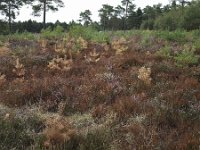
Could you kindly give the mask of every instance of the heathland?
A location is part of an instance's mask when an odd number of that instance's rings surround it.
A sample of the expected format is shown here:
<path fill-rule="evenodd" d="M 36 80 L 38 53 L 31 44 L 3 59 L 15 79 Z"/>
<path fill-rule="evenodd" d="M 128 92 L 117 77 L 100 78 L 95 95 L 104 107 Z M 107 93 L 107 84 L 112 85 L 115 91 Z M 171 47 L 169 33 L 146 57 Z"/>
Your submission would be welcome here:
<path fill-rule="evenodd" d="M 124 150 L 163 149 L 198 150 L 200 146 L 200 29 L 189 32 L 178 30 L 171 32 L 165 31 L 133 30 L 127 31 L 99 32 L 89 27 L 72 26 L 67 33 L 58 25 L 53 31 L 49 29 L 43 30 L 41 34 L 24 33 L 0 36 L 0 150 L 20 149 L 33 149 L 84 150 Z"/>

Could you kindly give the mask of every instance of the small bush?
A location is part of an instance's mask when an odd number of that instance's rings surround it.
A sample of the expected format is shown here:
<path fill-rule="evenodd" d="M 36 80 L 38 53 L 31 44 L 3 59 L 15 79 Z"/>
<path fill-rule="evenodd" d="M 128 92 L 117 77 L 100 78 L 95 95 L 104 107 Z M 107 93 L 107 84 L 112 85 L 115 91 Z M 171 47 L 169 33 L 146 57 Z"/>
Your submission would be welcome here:
<path fill-rule="evenodd" d="M 182 66 L 182 67 L 190 65 L 193 65 L 198 63 L 199 56 L 198 56 L 194 54 L 194 50 L 190 50 L 187 48 L 185 49 L 175 57 L 174 58 L 176 61 L 177 66 Z"/>
<path fill-rule="evenodd" d="M 64 30 L 64 28 L 58 25 L 59 26 L 57 26 L 53 29 L 50 27 L 47 28 L 42 30 L 41 32 L 41 36 L 42 38 L 53 39 L 51 38 L 55 39 L 53 38 L 63 37 L 65 33 Z"/>
<path fill-rule="evenodd" d="M 75 25 L 77 26 L 72 26 L 69 31 L 69 35 L 72 37 L 77 38 L 82 37 L 87 40 L 90 40 L 92 37 L 92 33 L 93 35 L 96 31 L 96 30 L 90 27 L 84 27 L 80 25 Z"/>
<path fill-rule="evenodd" d="M 72 26 L 69 31 L 69 35 L 72 37 L 77 38 L 82 37 L 84 39 L 89 40 L 91 41 L 100 43 L 109 42 L 110 40 L 108 32 L 99 32 L 93 28 L 89 26 L 90 27 L 85 27 L 78 25 L 76 26 Z"/>
<path fill-rule="evenodd" d="M 101 129 L 99 129 L 92 132 L 90 131 L 88 132 L 83 142 L 80 146 L 80 149 L 83 150 L 105 150 L 109 149 L 110 143 L 112 139 L 110 134 L 109 130 Z"/>
<path fill-rule="evenodd" d="M 165 40 L 175 42 L 187 42 L 188 40 L 186 34 L 187 36 L 187 32 L 181 30 L 177 30 L 173 32 L 165 31 L 161 31 L 156 33 L 157 37 L 158 37 Z"/>
<path fill-rule="evenodd" d="M 21 33 L 17 32 L 11 35 L 8 35 L 9 40 L 19 40 L 17 41 L 24 40 L 37 40 L 38 36 L 35 34 L 25 31 L 26 32 Z"/>
<path fill-rule="evenodd" d="M 30 146 L 34 143 L 34 139 L 33 136 L 31 136 L 32 133 L 30 132 L 38 130 L 35 128 L 39 128 L 41 126 L 41 122 L 38 119 L 34 118 L 28 118 L 27 120 L 15 118 L 10 116 L 11 115 L 5 115 L 7 116 L 3 118 L 2 116 L 0 119 L 0 149 L 3 150 L 13 149 L 20 150 L 26 148 Z"/>
<path fill-rule="evenodd" d="M 170 58 L 171 56 L 170 52 L 171 54 L 171 50 L 169 46 L 166 46 L 160 49 L 160 50 L 156 52 L 156 55 L 159 56 L 166 58 Z"/>

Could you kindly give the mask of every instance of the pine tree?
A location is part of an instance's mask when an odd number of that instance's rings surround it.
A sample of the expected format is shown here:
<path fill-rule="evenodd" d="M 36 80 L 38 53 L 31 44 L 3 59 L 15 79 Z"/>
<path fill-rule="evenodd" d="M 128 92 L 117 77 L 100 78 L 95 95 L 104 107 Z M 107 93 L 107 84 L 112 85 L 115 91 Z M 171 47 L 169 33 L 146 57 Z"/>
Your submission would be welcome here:
<path fill-rule="evenodd" d="M 27 2 L 31 2 L 28 0 L 1 0 L 0 5 L 0 12 L 8 19 L 9 25 L 9 29 L 10 33 L 12 29 L 11 30 L 12 26 L 11 25 L 13 20 L 16 19 L 16 14 L 18 14 L 20 9 L 23 5 L 29 3 Z"/>
<path fill-rule="evenodd" d="M 46 20 L 46 15 L 47 11 L 51 10 L 52 11 L 58 11 L 59 6 L 60 7 L 64 7 L 64 4 L 62 0 L 32 0 L 33 15 L 36 16 L 41 16 L 42 11 L 43 13 L 43 28 L 45 28 Z"/>

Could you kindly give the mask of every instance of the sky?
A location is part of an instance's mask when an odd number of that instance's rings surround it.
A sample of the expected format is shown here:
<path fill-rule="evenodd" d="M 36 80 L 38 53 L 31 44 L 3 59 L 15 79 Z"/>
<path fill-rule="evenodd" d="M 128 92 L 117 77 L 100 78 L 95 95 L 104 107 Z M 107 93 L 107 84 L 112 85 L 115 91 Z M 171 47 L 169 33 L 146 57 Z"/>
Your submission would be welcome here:
<path fill-rule="evenodd" d="M 108 4 L 114 6 L 121 4 L 121 0 L 63 0 L 64 4 L 65 2 L 65 6 L 64 8 L 60 8 L 59 11 L 55 12 L 48 12 L 47 15 L 47 22 L 55 22 L 58 20 L 61 22 L 66 22 L 68 23 L 73 20 L 76 21 L 79 19 L 80 12 L 84 11 L 84 10 L 88 9 L 92 12 L 92 16 L 91 17 L 93 21 L 99 21 L 98 12 L 98 10 L 102 8 L 102 4 Z M 26 6 L 21 9 L 20 13 L 15 21 L 23 21 L 31 19 L 31 20 L 35 20 L 39 22 L 42 22 L 42 16 L 40 17 L 35 17 L 31 15 L 32 12 L 31 7 L 27 8 L 27 6 Z M 156 4 L 161 3 L 164 5 L 165 5 L 169 3 L 169 0 L 135 0 L 134 3 L 137 7 L 143 8 L 147 5 L 153 6 L 153 4 Z"/>

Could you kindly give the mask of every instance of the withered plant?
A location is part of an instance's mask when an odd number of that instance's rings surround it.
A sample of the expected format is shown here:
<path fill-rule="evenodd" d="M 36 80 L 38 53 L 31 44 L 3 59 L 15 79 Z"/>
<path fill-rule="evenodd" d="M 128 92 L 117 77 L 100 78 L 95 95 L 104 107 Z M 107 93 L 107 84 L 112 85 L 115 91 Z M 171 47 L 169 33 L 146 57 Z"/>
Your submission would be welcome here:
<path fill-rule="evenodd" d="M 151 68 L 141 67 L 138 72 L 138 78 L 144 82 L 145 83 L 149 85 L 150 83 L 151 85 L 151 82 L 152 78 L 150 77 L 151 73 Z"/>
<path fill-rule="evenodd" d="M 60 58 L 58 55 L 57 58 L 52 59 L 49 63 L 48 66 L 48 68 L 52 70 L 65 71 L 69 71 L 72 67 L 73 62 L 72 59 L 67 59 L 66 56 L 66 54 L 64 58 Z"/>
<path fill-rule="evenodd" d="M 121 54 L 127 50 L 128 49 L 127 42 L 125 38 L 119 38 L 121 39 L 117 39 L 113 41 L 112 42 L 111 44 L 113 49 L 116 51 L 116 54 Z"/>
<path fill-rule="evenodd" d="M 16 78 L 14 81 L 15 82 L 23 82 L 24 81 L 25 73 L 25 69 L 24 65 L 20 63 L 19 58 L 17 58 L 16 61 L 15 68 L 11 71 L 13 71 L 14 74 L 15 72 Z"/>
<path fill-rule="evenodd" d="M 80 37 L 76 40 L 76 44 L 79 44 L 77 45 L 81 48 L 79 49 L 84 49 L 88 48 L 88 42 L 81 37 Z"/>
<path fill-rule="evenodd" d="M 59 117 L 53 118 L 47 118 L 46 121 L 46 127 L 43 133 L 45 135 L 46 139 L 46 141 L 44 141 L 44 147 L 47 148 L 51 147 L 53 145 L 61 145 L 68 141 L 74 136 L 75 136 L 76 132 L 64 118 Z"/>
<path fill-rule="evenodd" d="M 0 88 L 6 81 L 6 75 L 0 73 Z"/>
<path fill-rule="evenodd" d="M 96 49 L 93 49 L 92 53 L 91 51 L 88 56 L 85 56 L 85 58 L 87 62 L 96 63 L 100 60 L 100 54 L 96 52 Z"/>

